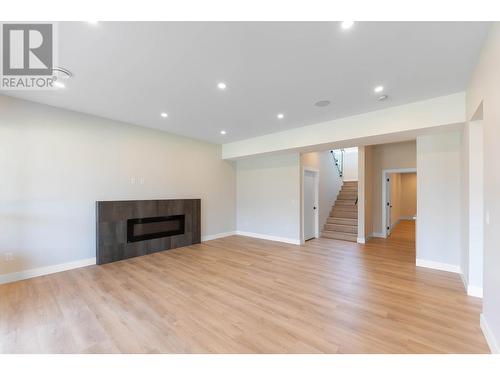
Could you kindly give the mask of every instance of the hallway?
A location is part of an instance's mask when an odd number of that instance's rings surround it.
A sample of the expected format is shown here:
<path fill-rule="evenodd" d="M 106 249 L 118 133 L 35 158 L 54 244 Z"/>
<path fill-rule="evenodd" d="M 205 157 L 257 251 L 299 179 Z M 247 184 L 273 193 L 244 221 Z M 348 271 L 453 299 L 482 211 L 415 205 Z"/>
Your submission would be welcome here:
<path fill-rule="evenodd" d="M 379 238 L 371 238 L 365 246 L 369 247 L 376 246 L 377 250 L 385 252 L 386 250 L 398 258 L 398 260 L 415 264 L 416 252 L 415 242 L 416 234 L 415 221 L 411 220 L 401 220 L 392 230 L 391 234 L 387 239 Z"/>

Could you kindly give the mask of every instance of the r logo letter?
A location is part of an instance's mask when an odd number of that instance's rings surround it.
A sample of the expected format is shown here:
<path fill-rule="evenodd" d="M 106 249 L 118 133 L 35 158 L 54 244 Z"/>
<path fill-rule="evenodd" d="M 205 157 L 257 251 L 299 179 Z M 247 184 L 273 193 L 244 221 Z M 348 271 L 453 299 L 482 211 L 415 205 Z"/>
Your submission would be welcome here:
<path fill-rule="evenodd" d="M 43 36 L 39 30 L 29 30 L 29 64 L 28 68 L 31 69 L 35 68 L 42 69 L 46 69 L 47 67 L 40 59 L 37 54 L 37 50 L 42 49 L 43 40 Z"/>
<path fill-rule="evenodd" d="M 3 68 L 3 75 L 28 76 L 53 75 L 53 24 L 3 24 L 2 32 L 3 56 L 2 62 Z"/>

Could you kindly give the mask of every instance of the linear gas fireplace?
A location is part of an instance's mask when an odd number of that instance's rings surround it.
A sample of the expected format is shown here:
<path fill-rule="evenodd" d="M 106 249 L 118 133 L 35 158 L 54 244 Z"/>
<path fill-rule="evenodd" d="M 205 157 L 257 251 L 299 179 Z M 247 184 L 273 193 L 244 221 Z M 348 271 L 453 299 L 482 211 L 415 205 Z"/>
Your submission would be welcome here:
<path fill-rule="evenodd" d="M 184 234 L 185 230 L 185 215 L 172 215 L 168 216 L 127 219 L 127 243 L 147 240 L 177 235 Z"/>
<path fill-rule="evenodd" d="M 98 265 L 124 259 L 195 244 L 201 242 L 200 213 L 201 199 L 180 199 L 178 200 L 151 200 L 129 201 L 100 201 L 96 203 L 97 233 L 97 245 L 96 256 Z"/>

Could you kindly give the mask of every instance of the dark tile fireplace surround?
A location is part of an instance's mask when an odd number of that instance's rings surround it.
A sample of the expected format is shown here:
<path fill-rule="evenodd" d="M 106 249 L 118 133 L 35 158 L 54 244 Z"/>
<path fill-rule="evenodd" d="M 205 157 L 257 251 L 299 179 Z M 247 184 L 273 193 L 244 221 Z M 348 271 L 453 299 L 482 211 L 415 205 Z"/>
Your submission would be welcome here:
<path fill-rule="evenodd" d="M 124 259 L 195 244 L 201 242 L 200 213 L 201 199 L 176 199 L 174 200 L 145 200 L 123 201 L 100 201 L 96 202 L 97 251 L 96 252 L 97 264 L 103 264 Z"/>

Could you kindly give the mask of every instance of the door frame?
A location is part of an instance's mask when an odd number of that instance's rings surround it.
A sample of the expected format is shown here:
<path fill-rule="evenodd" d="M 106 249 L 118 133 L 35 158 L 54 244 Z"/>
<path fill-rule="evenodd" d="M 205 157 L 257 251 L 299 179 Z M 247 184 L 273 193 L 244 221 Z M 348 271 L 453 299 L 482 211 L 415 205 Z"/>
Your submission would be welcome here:
<path fill-rule="evenodd" d="M 383 229 L 381 234 L 383 238 L 387 238 L 391 229 L 387 230 L 387 187 L 386 189 L 387 179 L 389 174 L 398 173 L 417 173 L 417 168 L 396 168 L 394 169 L 386 169 L 382 170 L 382 177 L 381 181 L 382 185 L 382 194 L 381 207 L 382 221 Z"/>
<path fill-rule="evenodd" d="M 391 233 L 392 227 L 392 205 L 393 203 L 391 198 L 392 194 L 392 182 L 390 179 L 390 172 L 385 177 L 385 184 L 384 182 L 385 187 L 386 199 L 382 208 L 385 212 L 386 216 L 385 217 L 385 221 L 381 224 L 385 227 L 383 233 L 384 233 L 385 237 L 389 237 Z"/>
<path fill-rule="evenodd" d="M 303 167 L 302 174 L 302 200 L 301 208 L 302 212 L 301 239 L 301 243 L 305 243 L 305 235 L 304 231 L 305 215 L 304 205 L 305 201 L 305 176 L 306 172 L 313 173 L 314 177 L 314 199 L 316 208 L 314 215 L 314 238 L 319 238 L 319 185 L 319 171 L 320 170 L 308 167 Z"/>

